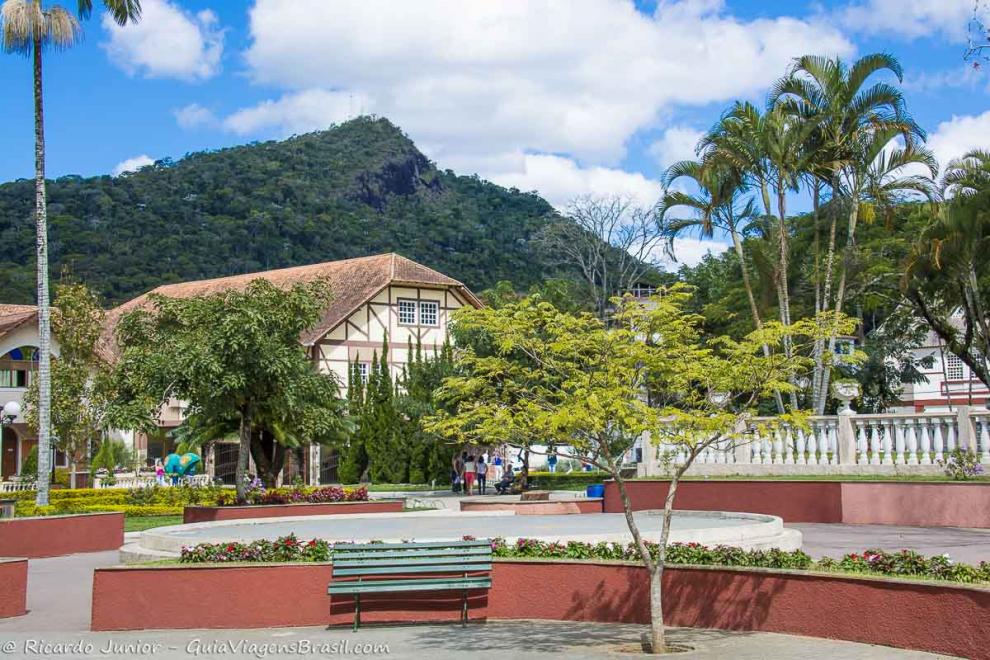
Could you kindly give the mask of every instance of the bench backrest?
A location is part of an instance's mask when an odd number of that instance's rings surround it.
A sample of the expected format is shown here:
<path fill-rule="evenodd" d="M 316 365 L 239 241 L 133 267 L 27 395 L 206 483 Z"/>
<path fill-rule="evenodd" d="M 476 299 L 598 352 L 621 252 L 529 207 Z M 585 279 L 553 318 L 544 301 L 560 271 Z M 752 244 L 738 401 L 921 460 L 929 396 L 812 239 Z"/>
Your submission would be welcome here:
<path fill-rule="evenodd" d="M 342 544 L 335 546 L 332 561 L 333 578 L 348 577 L 400 575 L 420 573 L 466 573 L 487 572 L 491 570 L 492 554 L 491 542 L 487 540 L 411 543 Z"/>

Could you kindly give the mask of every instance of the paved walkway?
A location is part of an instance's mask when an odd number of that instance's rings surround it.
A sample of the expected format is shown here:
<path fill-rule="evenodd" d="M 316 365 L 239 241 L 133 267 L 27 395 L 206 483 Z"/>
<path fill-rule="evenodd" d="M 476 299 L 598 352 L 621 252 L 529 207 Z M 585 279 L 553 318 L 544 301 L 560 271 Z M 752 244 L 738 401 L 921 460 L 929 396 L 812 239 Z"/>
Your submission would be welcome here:
<path fill-rule="evenodd" d="M 148 631 L 124 633 L 0 633 L 0 654 L 5 658 L 76 658 L 141 657 L 168 660 L 195 657 L 224 658 L 275 658 L 352 656 L 381 657 L 399 660 L 427 658 L 435 660 L 474 658 L 520 659 L 562 657 L 578 660 L 618 657 L 644 657 L 637 652 L 647 631 L 646 626 L 532 621 L 501 621 L 463 627 L 455 624 L 422 626 L 366 627 L 354 634 L 348 629 L 303 628 L 232 631 Z M 692 646 L 692 652 L 675 655 L 686 660 L 710 659 L 759 660 L 770 658 L 827 658 L 833 660 L 866 660 L 938 658 L 930 654 L 847 642 L 763 633 L 745 633 L 708 630 L 674 629 L 669 636 L 669 644 Z M 75 645 L 75 652 L 59 653 L 55 645 Z"/>
<path fill-rule="evenodd" d="M 817 559 L 823 555 L 838 558 L 844 554 L 876 548 L 892 551 L 903 549 L 911 549 L 928 556 L 946 553 L 955 561 L 973 564 L 990 560 L 990 530 L 984 529 L 903 527 L 899 526 L 835 524 L 804 524 L 784 524 L 801 532 L 803 536 L 803 550 Z"/>

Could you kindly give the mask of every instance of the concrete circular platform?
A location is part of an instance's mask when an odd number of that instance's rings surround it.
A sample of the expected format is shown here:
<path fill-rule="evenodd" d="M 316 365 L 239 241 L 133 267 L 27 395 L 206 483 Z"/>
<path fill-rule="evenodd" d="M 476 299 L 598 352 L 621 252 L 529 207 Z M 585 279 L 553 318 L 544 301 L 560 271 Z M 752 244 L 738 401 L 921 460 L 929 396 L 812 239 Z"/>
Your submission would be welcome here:
<path fill-rule="evenodd" d="M 428 541 L 457 540 L 467 535 L 483 538 L 502 537 L 511 542 L 518 538 L 535 538 L 548 541 L 625 542 L 632 540 L 623 514 L 516 516 L 510 511 L 471 512 L 427 511 L 396 514 L 361 514 L 272 518 L 189 524 L 152 529 L 142 534 L 137 542 L 122 549 L 124 561 L 136 561 L 178 554 L 183 546 L 237 541 L 248 542 L 259 539 L 272 539 L 292 533 L 301 539 L 319 538 L 334 541 L 366 542 L 373 540 L 396 542 L 405 540 Z M 801 532 L 784 527 L 780 518 L 761 514 L 741 513 L 676 511 L 672 520 L 670 542 L 696 542 L 711 546 L 721 544 L 750 549 L 778 548 L 788 550 L 798 549 L 801 545 Z M 660 539 L 661 511 L 641 511 L 634 516 L 645 538 L 655 541 Z"/>

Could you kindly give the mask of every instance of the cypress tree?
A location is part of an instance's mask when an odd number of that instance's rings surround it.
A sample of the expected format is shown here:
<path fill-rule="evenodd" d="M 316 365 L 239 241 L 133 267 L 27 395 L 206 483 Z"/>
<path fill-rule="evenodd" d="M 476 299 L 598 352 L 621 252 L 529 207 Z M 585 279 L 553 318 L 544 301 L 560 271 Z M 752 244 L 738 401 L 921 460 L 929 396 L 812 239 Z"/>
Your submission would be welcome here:
<path fill-rule="evenodd" d="M 347 445 L 341 453 L 341 460 L 338 470 L 338 477 L 342 483 L 358 483 L 367 469 L 368 459 L 362 427 L 366 398 L 366 391 L 365 384 L 360 372 L 360 357 L 356 356 L 355 360 L 350 366 L 348 372 L 348 389 L 347 398 L 349 414 L 356 424 L 355 430 L 352 434 Z"/>

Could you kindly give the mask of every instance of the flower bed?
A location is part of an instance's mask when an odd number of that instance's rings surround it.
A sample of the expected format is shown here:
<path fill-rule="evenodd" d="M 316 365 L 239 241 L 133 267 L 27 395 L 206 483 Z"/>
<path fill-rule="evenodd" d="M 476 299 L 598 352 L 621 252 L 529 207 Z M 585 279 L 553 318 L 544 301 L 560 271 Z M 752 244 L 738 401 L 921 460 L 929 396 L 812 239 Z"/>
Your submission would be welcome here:
<path fill-rule="evenodd" d="M 730 546 L 709 547 L 696 543 L 674 543 L 667 546 L 667 563 L 673 565 L 713 566 L 861 573 L 883 576 L 934 579 L 966 583 L 990 582 L 990 562 L 982 562 L 977 566 L 953 562 L 947 555 L 927 557 L 911 550 L 901 550 L 893 553 L 874 549 L 848 554 L 839 559 L 825 557 L 816 562 L 804 551 L 762 550 L 745 550 Z M 293 534 L 273 541 L 261 540 L 247 544 L 237 543 L 202 544 L 182 549 L 179 561 L 183 563 L 219 563 L 240 562 L 331 561 L 334 545 L 324 540 L 299 541 Z M 639 562 L 639 554 L 634 544 L 570 542 L 551 542 L 534 539 L 519 539 L 511 544 L 501 538 L 492 539 L 493 555 L 498 558 L 557 559 Z M 646 542 L 655 558 L 659 549 L 657 543 Z"/>
<path fill-rule="evenodd" d="M 337 486 L 323 486 L 309 487 L 297 486 L 268 489 L 255 485 L 247 490 L 246 496 L 248 505 L 266 505 L 312 503 L 359 502 L 369 501 L 367 487 L 349 488 Z M 223 491 L 217 496 L 216 506 L 229 506 L 238 505 L 235 492 L 230 491 Z"/>

